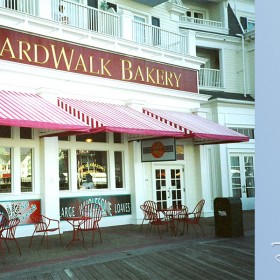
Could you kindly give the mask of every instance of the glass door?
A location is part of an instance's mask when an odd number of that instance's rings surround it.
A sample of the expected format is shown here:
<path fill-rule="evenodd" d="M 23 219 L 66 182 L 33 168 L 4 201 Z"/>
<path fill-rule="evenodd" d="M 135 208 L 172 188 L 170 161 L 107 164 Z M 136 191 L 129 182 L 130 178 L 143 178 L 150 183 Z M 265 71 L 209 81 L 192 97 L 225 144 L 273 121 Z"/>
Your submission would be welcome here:
<path fill-rule="evenodd" d="M 254 209 L 255 191 L 254 167 L 254 156 L 249 154 L 235 154 L 230 156 L 231 174 L 231 179 L 232 193 L 233 197 L 237 197 L 241 198 L 243 210 Z"/>
<path fill-rule="evenodd" d="M 173 205 L 180 205 L 184 204 L 183 201 L 183 193 L 185 190 L 183 186 L 183 166 L 162 166 L 154 168 L 155 195 L 157 204 L 159 208 L 165 208 L 169 207 Z"/>

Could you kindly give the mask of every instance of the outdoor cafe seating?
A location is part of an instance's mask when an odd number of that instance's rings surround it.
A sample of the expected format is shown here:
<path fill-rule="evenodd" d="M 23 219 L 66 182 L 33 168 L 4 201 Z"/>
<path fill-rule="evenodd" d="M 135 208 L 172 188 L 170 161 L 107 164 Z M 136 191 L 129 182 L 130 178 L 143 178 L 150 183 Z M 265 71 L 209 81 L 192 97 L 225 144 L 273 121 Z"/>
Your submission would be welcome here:
<path fill-rule="evenodd" d="M 29 248 L 30 248 L 35 234 L 43 234 L 42 240 L 41 242 L 42 244 L 45 236 L 46 236 L 47 247 L 48 249 L 48 233 L 57 231 L 59 232 L 60 242 L 62 246 L 62 242 L 60 230 L 60 223 L 58 220 L 47 217 L 43 215 L 38 215 L 33 213 L 33 214 L 30 215 L 30 217 L 34 224 L 34 230 L 30 240 Z"/>
<path fill-rule="evenodd" d="M 142 227 L 145 221 L 148 221 L 147 225 L 146 236 L 147 236 L 149 230 L 151 231 L 153 227 L 156 227 L 160 235 L 160 239 L 162 237 L 163 229 L 171 232 L 176 237 L 180 231 L 182 236 L 185 231 L 185 226 L 187 226 L 187 232 L 188 230 L 188 225 L 192 225 L 194 228 L 198 238 L 198 233 L 195 227 L 198 225 L 205 236 L 203 228 L 200 222 L 200 219 L 205 200 L 201 199 L 190 213 L 188 207 L 184 205 L 173 205 L 169 207 L 165 208 L 161 208 L 157 206 L 157 203 L 150 200 L 144 202 L 140 207 L 143 212 L 143 218 L 140 231 L 142 230 Z M 180 229 L 180 224 L 183 224 L 183 229 Z"/>
<path fill-rule="evenodd" d="M 205 237 L 205 234 L 202 226 L 200 222 L 201 215 L 203 207 L 205 203 L 205 199 L 201 199 L 197 204 L 193 210 L 192 212 L 186 212 L 185 214 L 181 215 L 178 216 L 176 220 L 177 222 L 177 227 L 176 232 L 178 232 L 180 223 L 183 223 L 183 227 L 182 234 L 184 234 L 185 226 L 186 224 L 187 226 L 187 231 L 188 229 L 188 225 L 190 225 L 194 227 L 197 236 L 198 238 L 198 233 L 196 229 L 196 225 L 200 227 L 203 234 Z"/>
<path fill-rule="evenodd" d="M 20 255 L 21 255 L 21 251 L 18 243 L 16 239 L 16 231 L 17 227 L 20 222 L 19 218 L 14 218 L 9 220 L 2 214 L 0 214 L 0 247 L 3 260 L 3 262 L 5 262 L 4 251 L 2 246 L 3 242 L 1 241 L 4 241 L 6 245 L 8 252 L 10 253 L 9 247 L 7 241 L 15 241 L 17 247 Z"/>

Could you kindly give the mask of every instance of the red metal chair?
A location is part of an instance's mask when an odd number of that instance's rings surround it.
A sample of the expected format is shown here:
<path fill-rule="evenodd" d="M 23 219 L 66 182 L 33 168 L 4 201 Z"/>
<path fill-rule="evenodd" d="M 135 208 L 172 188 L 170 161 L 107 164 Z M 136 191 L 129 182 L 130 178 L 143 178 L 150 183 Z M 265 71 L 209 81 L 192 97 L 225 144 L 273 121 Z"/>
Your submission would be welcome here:
<path fill-rule="evenodd" d="M 21 251 L 15 236 L 17 227 L 20 222 L 19 218 L 16 218 L 8 220 L 2 216 L 1 222 L 5 220 L 5 224 L 3 223 L 2 223 L 0 231 L 0 244 L 1 252 L 3 259 L 3 263 L 4 261 L 4 251 L 2 245 L 2 239 L 6 243 L 7 249 L 10 254 L 9 247 L 7 241 L 11 240 L 15 241 L 16 244 L 20 255 L 21 255 Z"/>
<path fill-rule="evenodd" d="M 99 233 L 101 243 L 102 243 L 101 230 L 100 232 L 99 221 L 101 220 L 102 216 L 102 207 L 98 204 L 94 203 L 90 203 L 90 204 L 85 205 L 83 209 L 82 210 L 82 218 L 77 230 L 77 233 L 81 232 L 83 239 L 83 245 L 85 248 L 85 243 L 83 231 L 84 232 L 92 231 L 92 247 L 94 243 L 94 231 L 98 231 Z"/>
<path fill-rule="evenodd" d="M 0 230 L 4 228 L 5 228 L 6 224 L 7 224 L 8 220 L 4 214 L 0 213 Z"/>
<path fill-rule="evenodd" d="M 140 207 L 143 212 L 144 216 L 142 222 L 140 230 L 141 233 L 142 229 L 143 226 L 144 222 L 145 221 L 149 221 L 149 218 L 145 210 L 150 209 L 150 210 L 154 210 L 154 212 L 156 212 L 157 206 L 156 202 L 149 200 L 148 200 L 144 202 Z"/>
<path fill-rule="evenodd" d="M 189 224 L 193 226 L 195 230 L 197 236 L 198 238 L 198 233 L 195 226 L 198 225 L 199 225 L 202 231 L 204 236 L 205 236 L 205 234 L 202 225 L 200 224 L 200 220 L 203 207 L 205 203 L 205 200 L 203 199 L 199 201 L 195 207 L 192 212 L 187 212 L 183 217 L 179 217 L 177 220 L 177 230 L 176 230 L 178 233 L 178 227 L 180 222 L 184 222 L 182 223 L 184 224 L 182 233 L 184 234 L 185 226 L 187 223 L 187 229 L 188 231 L 188 226 Z"/>
<path fill-rule="evenodd" d="M 49 218 L 43 215 L 34 214 L 34 213 L 30 215 L 30 217 L 34 224 L 35 228 L 30 241 L 29 247 L 30 249 L 31 245 L 35 233 L 43 234 L 42 240 L 41 243 L 42 245 L 45 236 L 46 236 L 47 242 L 47 249 L 48 247 L 48 233 L 58 231 L 59 233 L 61 246 L 62 244 L 62 242 L 60 230 L 60 222 L 57 220 Z"/>
<path fill-rule="evenodd" d="M 165 227 L 166 231 L 168 231 L 168 227 L 169 221 L 165 219 L 165 217 L 162 211 L 152 208 L 146 207 L 148 208 L 144 208 L 142 204 L 141 209 L 144 211 L 147 218 L 149 222 L 147 226 L 146 235 L 147 236 L 149 228 L 150 226 L 150 231 L 151 231 L 153 227 L 157 227 L 158 231 L 160 235 L 160 238 L 162 238 L 162 232 L 164 232 L 160 230 L 160 227 Z"/>

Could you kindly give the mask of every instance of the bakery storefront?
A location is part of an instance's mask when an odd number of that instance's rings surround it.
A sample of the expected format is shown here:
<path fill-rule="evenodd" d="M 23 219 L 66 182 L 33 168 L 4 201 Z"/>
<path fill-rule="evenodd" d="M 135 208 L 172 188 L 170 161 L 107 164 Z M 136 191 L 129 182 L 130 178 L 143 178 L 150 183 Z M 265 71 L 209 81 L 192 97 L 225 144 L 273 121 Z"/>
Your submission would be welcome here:
<path fill-rule="evenodd" d="M 142 215 L 139 207 L 145 200 L 153 199 L 163 206 L 188 203 L 210 195 L 206 188 L 201 187 L 202 165 L 204 154 L 204 145 L 248 141 L 245 136 L 206 119 L 200 109 L 200 104 L 209 98 L 198 93 L 197 68 L 199 61 L 192 57 L 188 68 L 163 62 L 96 48 L 72 42 L 1 27 L 0 32 L 0 70 L 2 78 L 0 92 L 0 211 L 10 217 L 19 217 L 23 226 L 18 228 L 18 236 L 30 236 L 33 230 L 29 216 L 36 211 L 54 218 L 77 216 L 81 208 L 88 202 L 97 202 L 102 206 L 104 219 L 101 220 L 100 226 L 108 226 L 142 222 Z M 70 226 L 62 221 L 62 230 L 68 230 Z"/>

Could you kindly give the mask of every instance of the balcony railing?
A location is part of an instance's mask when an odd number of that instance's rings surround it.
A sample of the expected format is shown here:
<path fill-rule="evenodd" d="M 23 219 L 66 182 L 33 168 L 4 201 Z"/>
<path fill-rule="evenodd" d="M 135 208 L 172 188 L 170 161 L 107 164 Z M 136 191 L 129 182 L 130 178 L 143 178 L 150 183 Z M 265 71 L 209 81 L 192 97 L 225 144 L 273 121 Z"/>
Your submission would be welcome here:
<path fill-rule="evenodd" d="M 203 87 L 216 88 L 220 88 L 222 87 L 221 82 L 221 77 L 220 70 L 203 68 L 199 70 L 199 86 Z"/>
<path fill-rule="evenodd" d="M 223 34 L 228 34 L 228 28 L 225 27 L 222 22 L 210 20 L 202 19 L 186 16 L 181 16 L 180 19 L 180 23 L 179 21 L 180 28 L 191 28 L 203 31 L 210 32 L 215 32 Z"/>
<path fill-rule="evenodd" d="M 71 1 L 67 0 L 50 0 L 49 4 L 44 1 L 46 0 L 4 0 L 0 0 L 0 7 L 17 11 L 29 15 L 37 17 L 44 18 L 51 20 L 70 26 L 112 36 L 118 38 L 124 38 L 138 43 L 147 45 L 181 54 L 187 54 L 187 37 L 182 34 L 169 31 L 158 27 L 145 24 L 134 21 L 131 18 L 131 24 L 128 29 L 132 26 L 132 34 L 127 35 L 126 27 L 129 25 L 124 25 L 125 30 L 121 30 L 122 17 L 118 14 L 94 8 Z M 59 5 L 63 5 L 64 9 L 64 14 L 59 13 Z"/>
<path fill-rule="evenodd" d="M 155 26 L 153 26 L 135 21 L 133 21 L 133 40 L 141 44 L 145 44 L 156 47 L 162 49 L 179 53 L 183 54 L 187 54 L 187 40 L 186 36 L 181 34 L 168 31 Z"/>
<path fill-rule="evenodd" d="M 222 28 L 222 22 L 209 20 L 196 18 L 192 17 L 185 16 L 181 16 L 180 19 L 181 22 L 185 22 L 187 23 L 203 25 L 204 26 L 214 28 Z"/>

